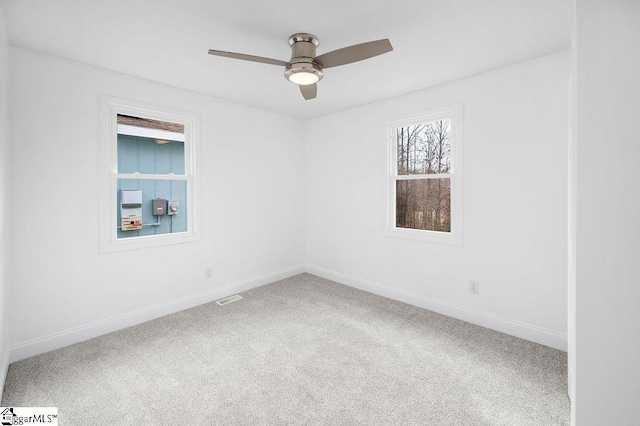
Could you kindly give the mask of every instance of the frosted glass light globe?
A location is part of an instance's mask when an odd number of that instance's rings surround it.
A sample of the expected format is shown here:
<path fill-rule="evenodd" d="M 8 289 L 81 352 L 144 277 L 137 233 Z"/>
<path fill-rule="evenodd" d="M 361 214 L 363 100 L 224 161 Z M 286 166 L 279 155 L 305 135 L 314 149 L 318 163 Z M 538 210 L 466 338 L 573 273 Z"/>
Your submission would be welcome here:
<path fill-rule="evenodd" d="M 300 85 L 308 85 L 316 83 L 319 81 L 319 77 L 315 73 L 307 72 L 296 72 L 289 75 L 289 80 L 294 83 Z"/>

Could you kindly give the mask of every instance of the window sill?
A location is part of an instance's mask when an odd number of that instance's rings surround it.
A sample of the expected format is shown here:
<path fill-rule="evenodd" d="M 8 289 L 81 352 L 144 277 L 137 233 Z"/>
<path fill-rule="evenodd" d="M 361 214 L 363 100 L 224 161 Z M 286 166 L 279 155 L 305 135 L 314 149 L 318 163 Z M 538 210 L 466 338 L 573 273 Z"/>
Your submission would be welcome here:
<path fill-rule="evenodd" d="M 200 240 L 199 236 L 188 232 L 182 232 L 184 233 L 179 233 L 152 235 L 128 238 L 114 239 L 101 246 L 101 253 L 108 253 L 132 250 L 163 246 L 177 244 L 183 244 Z"/>
<path fill-rule="evenodd" d="M 392 228 L 387 228 L 383 231 L 383 235 L 387 237 L 406 239 L 417 241 L 455 246 L 463 246 L 463 241 L 462 234 L 453 232 L 449 233 L 424 230 L 401 228 L 394 227 Z"/>

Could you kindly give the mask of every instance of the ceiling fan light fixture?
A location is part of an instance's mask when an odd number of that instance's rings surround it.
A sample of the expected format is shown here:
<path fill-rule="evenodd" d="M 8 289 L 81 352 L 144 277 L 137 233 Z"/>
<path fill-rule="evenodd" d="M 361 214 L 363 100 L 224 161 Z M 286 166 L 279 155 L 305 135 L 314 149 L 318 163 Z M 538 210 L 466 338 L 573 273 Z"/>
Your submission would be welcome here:
<path fill-rule="evenodd" d="M 319 81 L 319 77 L 314 73 L 303 71 L 301 72 L 293 73 L 289 76 L 289 80 L 294 83 L 300 85 L 307 85 L 316 83 Z"/>
<path fill-rule="evenodd" d="M 285 77 L 291 82 L 298 85 L 307 85 L 314 84 L 321 80 L 323 76 L 323 68 L 312 62 L 305 62 L 303 63 L 295 63 L 287 65 L 285 69 Z"/>

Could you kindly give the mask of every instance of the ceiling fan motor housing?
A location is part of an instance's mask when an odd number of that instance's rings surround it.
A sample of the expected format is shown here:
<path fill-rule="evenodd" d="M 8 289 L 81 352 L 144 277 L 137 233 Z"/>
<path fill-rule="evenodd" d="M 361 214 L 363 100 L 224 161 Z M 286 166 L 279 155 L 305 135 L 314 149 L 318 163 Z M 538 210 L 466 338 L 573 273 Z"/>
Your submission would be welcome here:
<path fill-rule="evenodd" d="M 291 58 L 285 69 L 285 77 L 291 81 L 295 81 L 295 77 L 291 78 L 292 74 L 301 73 L 312 74 L 316 76 L 318 81 L 323 78 L 323 68 L 313 60 L 316 56 L 316 49 L 319 43 L 318 38 L 311 34 L 305 33 L 298 33 L 289 37 L 289 44 L 292 50 Z"/>

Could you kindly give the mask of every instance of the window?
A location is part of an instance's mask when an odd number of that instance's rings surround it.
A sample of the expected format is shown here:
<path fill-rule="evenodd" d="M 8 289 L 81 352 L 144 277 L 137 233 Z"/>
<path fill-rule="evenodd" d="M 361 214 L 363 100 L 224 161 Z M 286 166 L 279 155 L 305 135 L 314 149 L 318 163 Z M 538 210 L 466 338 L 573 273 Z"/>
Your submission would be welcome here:
<path fill-rule="evenodd" d="M 388 166 L 387 215 L 386 235 L 400 237 L 460 245 L 462 241 L 462 106 L 458 105 L 425 114 L 417 118 L 394 121 L 388 125 Z"/>
<path fill-rule="evenodd" d="M 195 168 L 195 134 L 196 118 L 187 114 L 163 111 L 122 101 L 104 99 L 104 140 L 101 152 L 101 223 L 102 233 L 101 244 L 103 251 L 112 251 L 148 247 L 197 240 L 196 212 L 197 200 Z"/>

